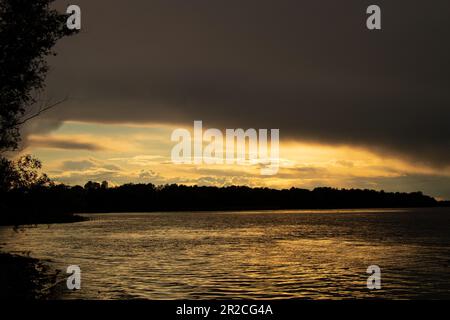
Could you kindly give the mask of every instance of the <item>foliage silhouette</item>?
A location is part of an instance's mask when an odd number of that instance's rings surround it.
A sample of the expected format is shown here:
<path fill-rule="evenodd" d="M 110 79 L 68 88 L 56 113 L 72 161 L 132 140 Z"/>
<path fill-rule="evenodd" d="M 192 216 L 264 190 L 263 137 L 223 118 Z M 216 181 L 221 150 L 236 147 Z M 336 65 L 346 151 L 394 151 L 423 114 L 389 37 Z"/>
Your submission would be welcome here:
<path fill-rule="evenodd" d="M 48 55 L 55 54 L 52 49 L 58 40 L 66 36 L 77 33 L 66 28 L 67 13 L 62 14 L 51 8 L 52 0 L 0 0 L 0 191 L 4 197 L 11 189 L 16 193 L 20 192 L 24 198 L 31 194 L 29 190 L 50 185 L 50 181 L 46 175 L 40 172 L 41 162 L 31 156 L 25 156 L 15 160 L 8 159 L 9 152 L 18 150 L 20 139 L 20 129 L 22 125 L 60 102 L 52 103 L 48 100 L 42 99 L 41 95 L 45 85 L 44 81 L 49 69 L 46 59 Z M 0 204 L 3 213 L 6 208 L 3 200 Z M 33 207 L 32 202 L 28 206 Z"/>
<path fill-rule="evenodd" d="M 30 156 L 26 156 L 14 161 L 8 159 L 6 153 L 17 150 L 20 140 L 20 127 L 26 122 L 52 107 L 58 103 L 48 104 L 50 102 L 39 98 L 44 88 L 44 81 L 49 68 L 45 58 L 49 55 L 55 53 L 51 50 L 57 41 L 63 37 L 75 33 L 65 27 L 67 16 L 49 8 L 53 0 L 0 0 L 0 190 L 4 191 L 13 188 L 20 189 L 25 186 L 50 184 L 50 180 L 43 174 L 36 175 L 41 166 L 39 161 Z"/>
<path fill-rule="evenodd" d="M 0 107 L 0 152 L 17 149 L 20 138 L 20 125 L 30 118 L 49 107 L 45 101 L 39 101 L 39 96 L 44 86 L 44 80 L 49 68 L 45 58 L 50 54 L 56 54 L 51 50 L 58 40 L 67 35 L 74 33 L 65 27 L 67 16 L 50 8 L 51 0 L 36 0 L 32 1 L 22 0 L 0 0 Z"/>
<path fill-rule="evenodd" d="M 424 195 L 420 192 L 406 193 L 353 189 L 338 189 L 322 187 L 311 190 L 294 188 L 281 190 L 265 188 L 252 188 L 244 186 L 214 187 L 199 186 L 171 185 L 158 186 L 151 184 L 126 184 L 121 186 L 109 188 L 102 184 L 89 181 L 85 186 L 47 185 L 34 186 L 27 189 L 15 189 L 4 192 L 3 198 L 7 199 L 3 204 L 8 215 L 2 215 L 3 224 L 14 224 L 13 222 L 21 220 L 23 216 L 27 216 L 28 221 L 39 221 L 41 213 L 45 211 L 45 216 L 59 217 L 58 215 L 73 213 L 130 212 L 170 211 L 261 210 L 287 209 L 320 209 L 343 208 L 388 208 L 411 207 L 435 207 L 443 204 L 431 197 Z"/>

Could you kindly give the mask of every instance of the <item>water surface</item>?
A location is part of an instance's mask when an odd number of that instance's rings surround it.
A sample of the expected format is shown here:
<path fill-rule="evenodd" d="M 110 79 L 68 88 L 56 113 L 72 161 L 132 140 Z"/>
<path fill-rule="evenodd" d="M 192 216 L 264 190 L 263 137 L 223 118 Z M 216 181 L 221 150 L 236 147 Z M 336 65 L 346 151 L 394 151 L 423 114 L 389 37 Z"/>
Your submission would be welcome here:
<path fill-rule="evenodd" d="M 0 228 L 0 241 L 3 251 L 27 253 L 34 257 L 46 260 L 61 271 L 69 265 L 80 265 L 82 272 L 82 289 L 72 293 L 66 292 L 61 298 L 106 299 L 180 299 L 240 298 L 263 299 L 295 298 L 330 299 L 355 298 L 450 298 L 450 208 L 427 209 L 317 210 L 230 212 L 141 213 L 89 215 L 90 221 L 69 224 L 43 225 L 15 232 L 10 228 Z M 368 265 L 379 265 L 382 271 L 382 290 L 370 291 L 366 286 Z"/>

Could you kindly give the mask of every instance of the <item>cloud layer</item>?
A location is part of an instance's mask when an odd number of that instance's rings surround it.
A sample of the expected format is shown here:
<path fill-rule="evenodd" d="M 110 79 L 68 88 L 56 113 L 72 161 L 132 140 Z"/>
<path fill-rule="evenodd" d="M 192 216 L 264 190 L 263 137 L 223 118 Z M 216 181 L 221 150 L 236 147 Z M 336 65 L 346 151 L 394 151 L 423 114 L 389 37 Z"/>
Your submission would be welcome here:
<path fill-rule="evenodd" d="M 49 96 L 70 96 L 71 100 L 46 115 L 49 120 L 72 120 L 119 123 L 149 123 L 192 124 L 193 120 L 203 120 L 206 127 L 280 128 L 281 138 L 333 144 L 357 145 L 437 167 L 450 165 L 450 26 L 448 15 L 450 4 L 447 0 L 423 1 L 414 0 L 376 1 L 382 9 L 382 31 L 371 32 L 365 28 L 366 8 L 372 2 L 357 0 L 341 1 L 323 0 L 313 1 L 283 0 L 277 1 L 235 0 L 157 0 L 114 3 L 104 0 L 95 1 L 79 0 L 83 16 L 83 31 L 76 37 L 64 40 L 58 47 L 59 56 L 51 60 L 52 72 L 48 79 Z"/>

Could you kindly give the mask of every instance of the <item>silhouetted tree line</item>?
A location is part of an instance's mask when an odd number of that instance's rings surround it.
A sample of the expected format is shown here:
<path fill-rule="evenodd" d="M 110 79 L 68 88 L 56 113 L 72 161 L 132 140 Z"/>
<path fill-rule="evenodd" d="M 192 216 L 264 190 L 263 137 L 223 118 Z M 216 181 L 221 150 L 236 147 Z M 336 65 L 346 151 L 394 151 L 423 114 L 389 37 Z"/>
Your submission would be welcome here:
<path fill-rule="evenodd" d="M 203 210 L 242 210 L 265 209 L 358 208 L 409 207 L 430 207 L 442 204 L 431 197 L 424 195 L 420 192 L 406 193 L 353 189 L 338 189 L 323 187 L 312 190 L 294 188 L 281 190 L 265 188 L 252 188 L 244 186 L 213 187 L 205 186 L 166 185 L 158 186 L 151 184 L 126 184 L 121 186 L 109 188 L 107 182 L 99 183 L 89 181 L 84 187 L 60 185 L 35 186 L 27 189 L 19 188 L 3 192 L 2 198 L 6 200 L 2 204 L 7 207 L 1 211 L 13 214 L 35 214 L 37 219 L 40 213 L 47 215 L 70 213 L 131 212 L 168 211 Z"/>
<path fill-rule="evenodd" d="M 45 216 L 52 210 L 61 211 L 50 203 L 45 209 L 42 201 L 36 201 L 37 209 L 33 203 L 14 203 L 9 200 L 10 195 L 16 201 L 34 201 L 37 194 L 37 188 L 46 188 L 52 184 L 46 175 L 40 172 L 41 162 L 29 155 L 15 159 L 14 152 L 18 150 L 21 139 L 21 128 L 24 124 L 63 101 L 52 102 L 43 95 L 45 84 L 45 78 L 49 69 L 46 58 L 50 55 L 56 55 L 53 48 L 57 41 L 66 36 L 72 35 L 77 32 L 66 29 L 67 14 L 56 11 L 51 6 L 54 0 L 0 0 L 0 197 L 0 223 L 33 222 L 39 217 L 38 221 L 55 221 L 62 216 Z M 67 216 L 66 220 L 75 218 Z"/>

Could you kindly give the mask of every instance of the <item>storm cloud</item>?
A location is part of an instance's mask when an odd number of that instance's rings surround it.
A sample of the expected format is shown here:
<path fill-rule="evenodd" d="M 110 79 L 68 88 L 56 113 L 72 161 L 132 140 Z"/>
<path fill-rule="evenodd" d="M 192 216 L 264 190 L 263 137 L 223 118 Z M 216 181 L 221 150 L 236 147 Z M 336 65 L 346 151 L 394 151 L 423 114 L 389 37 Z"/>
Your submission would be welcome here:
<path fill-rule="evenodd" d="M 57 138 L 46 136 L 32 136 L 28 138 L 28 142 L 37 147 L 46 148 L 56 149 L 71 150 L 81 150 L 96 151 L 100 151 L 105 150 L 105 147 L 99 144 L 93 143 L 92 142 L 76 141 L 70 139 L 64 138 Z"/>
<path fill-rule="evenodd" d="M 47 119 L 60 121 L 73 120 L 108 123 L 161 123 L 191 125 L 194 120 L 203 120 L 205 126 L 223 128 L 280 128 L 281 140 L 288 139 L 360 146 L 382 153 L 394 154 L 413 162 L 421 162 L 437 167 L 450 166 L 450 4 L 449 0 L 421 1 L 416 0 L 376 1 L 382 10 L 382 31 L 369 31 L 366 27 L 366 9 L 373 1 L 351 0 L 347 1 L 255 0 L 143 0 L 115 2 L 78 0 L 82 13 L 82 33 L 62 41 L 57 48 L 59 55 L 50 60 L 52 70 L 47 82 L 49 97 L 70 96 L 69 101 L 45 115 Z"/>

